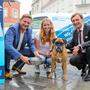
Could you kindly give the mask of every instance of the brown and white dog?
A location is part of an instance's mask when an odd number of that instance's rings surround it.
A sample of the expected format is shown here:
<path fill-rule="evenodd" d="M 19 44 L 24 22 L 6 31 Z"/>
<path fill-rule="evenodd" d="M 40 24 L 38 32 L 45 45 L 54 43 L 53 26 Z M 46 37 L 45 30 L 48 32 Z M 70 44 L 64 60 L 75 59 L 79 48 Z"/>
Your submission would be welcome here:
<path fill-rule="evenodd" d="M 65 47 L 66 44 L 64 40 L 60 38 L 55 38 L 53 41 L 51 49 L 51 56 L 52 60 L 51 67 L 51 71 L 49 75 L 48 76 L 49 79 L 52 78 L 52 74 L 54 73 L 56 68 L 56 64 L 57 62 L 62 64 L 63 75 L 63 79 L 66 80 L 67 80 L 67 51 Z"/>

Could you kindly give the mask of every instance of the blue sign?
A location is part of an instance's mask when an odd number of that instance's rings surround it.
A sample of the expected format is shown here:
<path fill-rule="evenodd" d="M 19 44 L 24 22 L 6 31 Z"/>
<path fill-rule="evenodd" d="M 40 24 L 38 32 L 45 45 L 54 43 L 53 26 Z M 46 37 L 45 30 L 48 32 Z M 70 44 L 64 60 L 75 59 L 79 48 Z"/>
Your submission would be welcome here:
<path fill-rule="evenodd" d="M 0 84 L 4 84 L 4 39 L 3 26 L 3 0 L 0 0 Z"/>

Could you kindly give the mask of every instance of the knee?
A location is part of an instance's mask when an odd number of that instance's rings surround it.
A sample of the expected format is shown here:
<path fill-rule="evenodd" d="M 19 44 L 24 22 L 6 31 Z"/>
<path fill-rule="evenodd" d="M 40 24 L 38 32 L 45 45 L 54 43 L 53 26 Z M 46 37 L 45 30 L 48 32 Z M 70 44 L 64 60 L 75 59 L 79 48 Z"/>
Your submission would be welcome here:
<path fill-rule="evenodd" d="M 51 58 L 48 58 L 47 61 L 48 64 L 51 64 Z"/>
<path fill-rule="evenodd" d="M 74 62 L 72 58 L 69 60 L 69 63 L 72 65 L 74 65 Z"/>
<path fill-rule="evenodd" d="M 69 61 L 70 64 L 74 66 L 78 63 L 78 61 L 77 57 L 73 56 L 72 56 Z"/>
<path fill-rule="evenodd" d="M 43 63 L 42 59 L 41 61 L 40 58 L 36 57 L 32 57 L 34 58 L 31 58 L 31 63 L 34 65 L 39 65 Z"/>
<path fill-rule="evenodd" d="M 79 62 L 80 64 L 80 56 L 72 56 L 69 61 L 71 65 L 76 66 Z"/>

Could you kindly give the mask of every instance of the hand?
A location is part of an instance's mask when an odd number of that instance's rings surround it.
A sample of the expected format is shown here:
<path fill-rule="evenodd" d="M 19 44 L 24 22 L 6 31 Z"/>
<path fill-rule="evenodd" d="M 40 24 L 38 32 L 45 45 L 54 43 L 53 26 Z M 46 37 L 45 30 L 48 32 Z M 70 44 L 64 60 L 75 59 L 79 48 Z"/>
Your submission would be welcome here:
<path fill-rule="evenodd" d="M 28 57 L 22 55 L 21 54 L 20 59 L 27 64 L 30 64 L 29 59 Z"/>
<path fill-rule="evenodd" d="M 48 51 L 44 54 L 48 57 L 50 57 L 51 54 L 50 51 Z"/>
<path fill-rule="evenodd" d="M 45 57 L 42 55 L 40 55 L 39 51 L 35 51 L 34 53 L 36 57 L 38 57 L 43 60 L 45 60 Z"/>
<path fill-rule="evenodd" d="M 79 46 L 74 46 L 73 51 L 73 55 L 77 55 L 79 50 Z"/>
<path fill-rule="evenodd" d="M 34 53 L 34 55 L 38 57 L 39 56 L 39 52 L 36 50 Z"/>

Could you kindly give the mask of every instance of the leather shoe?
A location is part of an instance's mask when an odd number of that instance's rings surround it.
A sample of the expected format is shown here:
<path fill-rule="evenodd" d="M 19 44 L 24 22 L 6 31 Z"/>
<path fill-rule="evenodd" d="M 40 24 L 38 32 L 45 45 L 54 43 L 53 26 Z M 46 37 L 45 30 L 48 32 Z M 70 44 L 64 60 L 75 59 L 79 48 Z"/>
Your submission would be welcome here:
<path fill-rule="evenodd" d="M 84 79 L 84 81 L 90 81 L 90 75 L 88 73 Z"/>
<path fill-rule="evenodd" d="M 84 77 L 82 76 L 86 76 L 86 74 L 89 68 L 88 69 L 88 65 L 84 65 L 82 68 L 81 76 Z"/>
<path fill-rule="evenodd" d="M 84 81 L 90 81 L 90 71 L 87 72 L 89 73 L 85 76 Z"/>
<path fill-rule="evenodd" d="M 35 74 L 39 74 L 41 73 L 36 71 Z"/>

